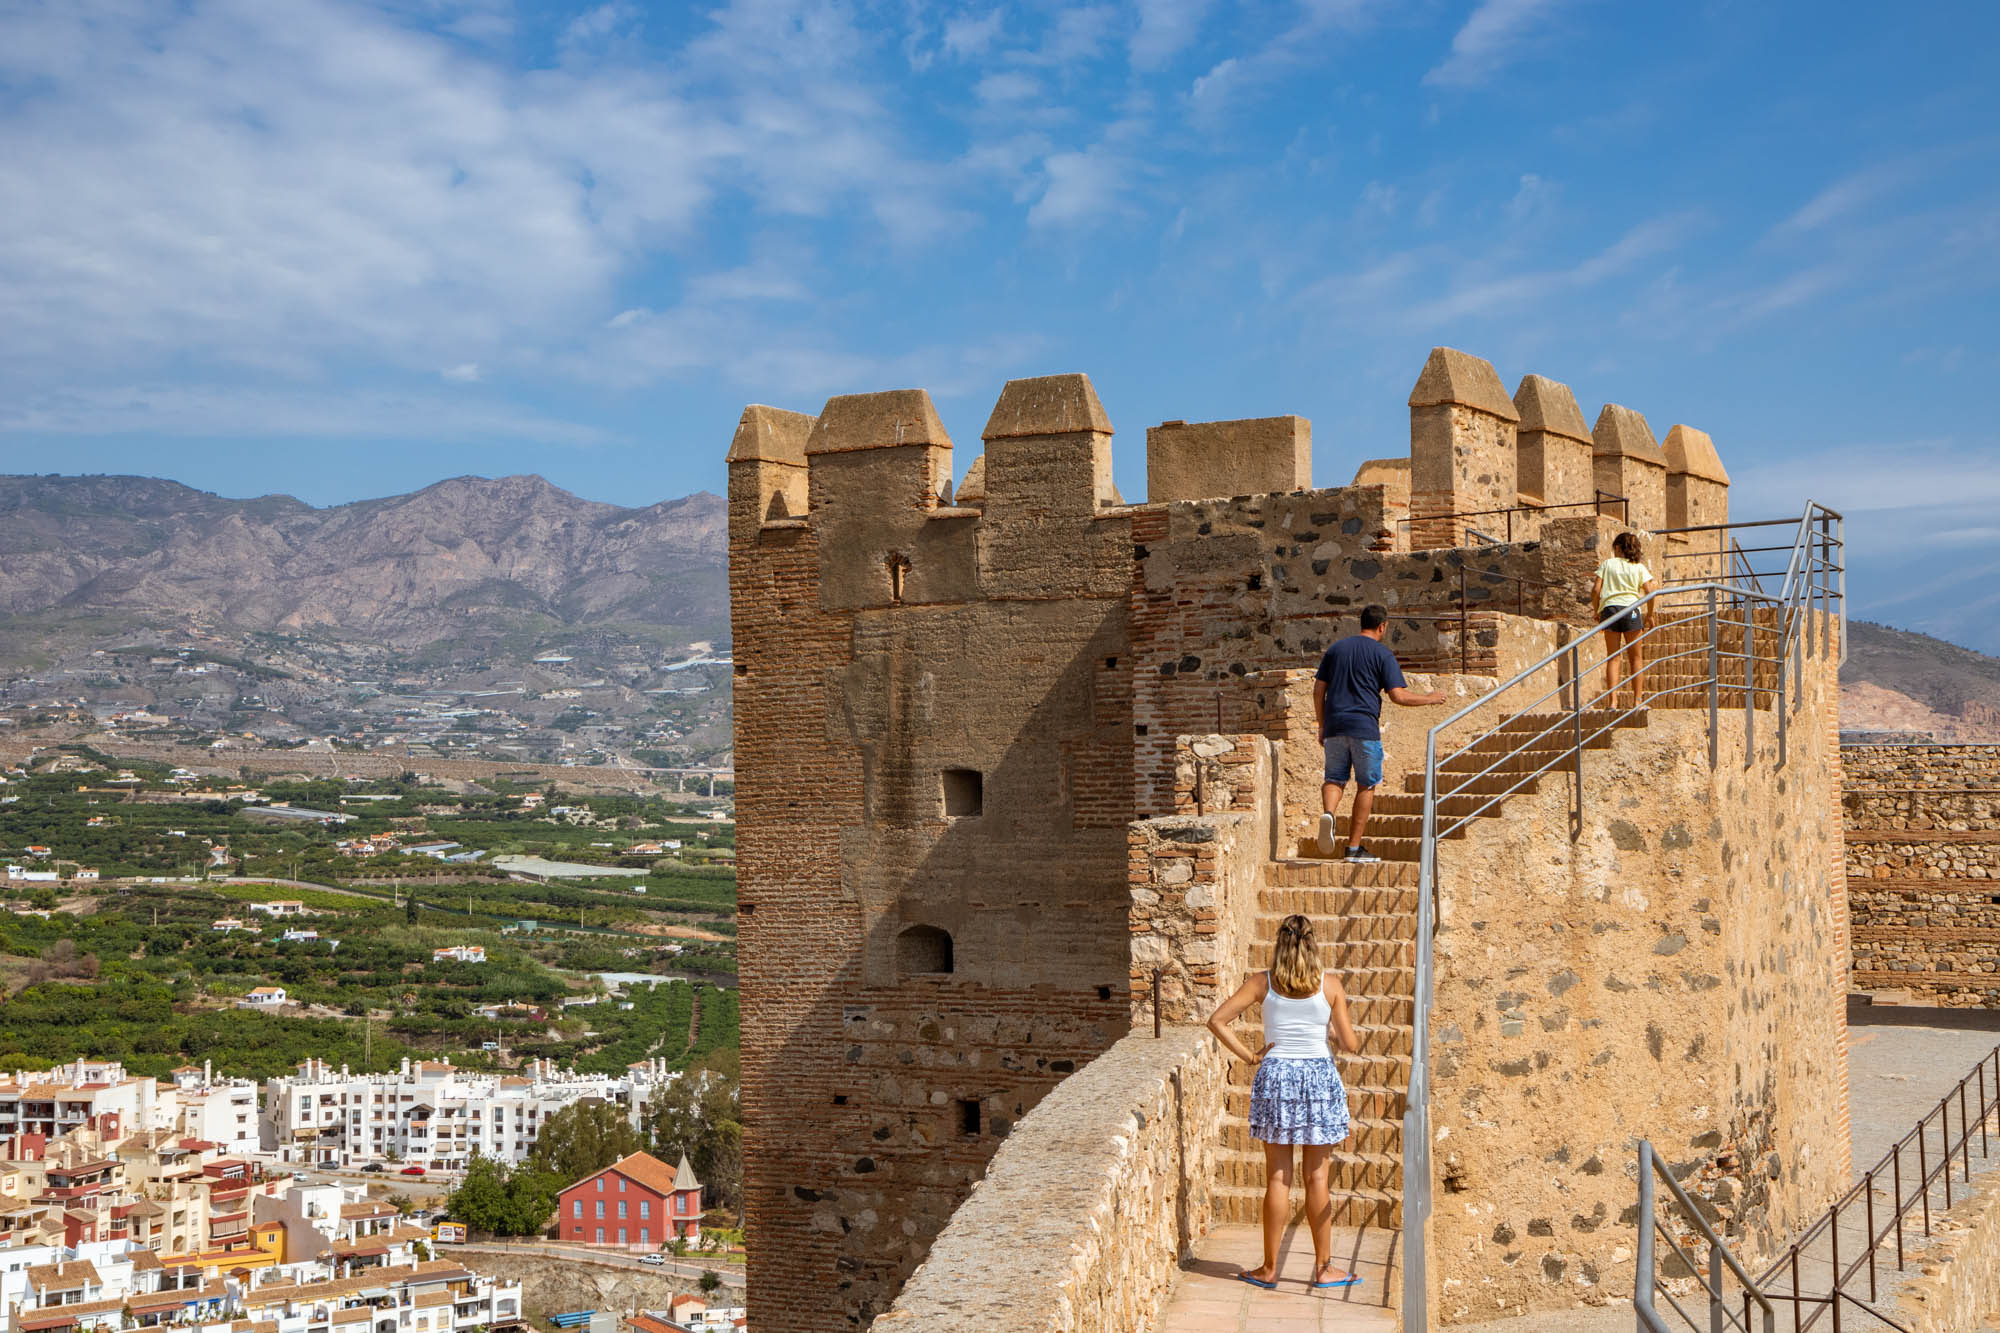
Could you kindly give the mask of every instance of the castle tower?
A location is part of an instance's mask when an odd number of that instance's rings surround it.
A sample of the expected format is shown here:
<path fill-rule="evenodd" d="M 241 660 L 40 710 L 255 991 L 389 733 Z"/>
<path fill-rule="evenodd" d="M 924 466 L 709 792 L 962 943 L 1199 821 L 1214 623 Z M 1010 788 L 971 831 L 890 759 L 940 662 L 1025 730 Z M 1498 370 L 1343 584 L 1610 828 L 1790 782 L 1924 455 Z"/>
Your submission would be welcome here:
<path fill-rule="evenodd" d="M 834 397 L 815 418 L 756 407 L 746 413 L 730 452 L 731 586 L 736 685 L 746 1195 L 751 1293 L 761 1323 L 800 1333 L 851 1329 L 884 1309 L 1013 1124 L 1065 1075 L 1115 1041 L 1129 1026 L 1126 826 L 1132 816 L 1130 693 L 1124 676 L 1132 526 L 1110 482 L 1110 423 L 1084 375 L 1009 383 L 988 424 L 979 509 L 947 502 L 953 447 L 926 394 L 916 390 Z"/>

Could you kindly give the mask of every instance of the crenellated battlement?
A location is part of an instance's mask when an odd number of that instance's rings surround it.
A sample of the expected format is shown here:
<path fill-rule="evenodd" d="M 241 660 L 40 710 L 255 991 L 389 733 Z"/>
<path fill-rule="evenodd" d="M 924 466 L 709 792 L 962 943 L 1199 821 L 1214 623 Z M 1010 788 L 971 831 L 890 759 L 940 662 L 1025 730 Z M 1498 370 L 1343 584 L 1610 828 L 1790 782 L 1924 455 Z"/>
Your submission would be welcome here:
<path fill-rule="evenodd" d="M 1147 497 L 1128 505 L 1111 478 L 1113 427 L 1086 374 L 1065 374 L 1007 382 L 954 498 L 954 446 L 924 390 L 900 390 L 833 397 L 816 417 L 757 405 L 746 409 L 729 452 L 732 539 L 742 543 L 804 523 L 822 534 L 836 598 L 853 605 L 1059 594 L 1061 561 L 1087 558 L 1092 523 L 1157 505 L 1314 490 L 1311 423 L 1298 415 L 1206 422 L 1167 420 L 1146 430 Z M 1352 486 L 1381 486 L 1397 521 L 1389 549 L 1405 551 L 1537 538 L 1552 519 L 1611 519 L 1642 532 L 1726 522 L 1729 476 L 1708 433 L 1676 424 L 1662 443 L 1640 411 L 1606 403 L 1589 426 L 1570 386 L 1539 374 L 1524 375 L 1511 398 L 1491 363 L 1455 349 L 1435 348 L 1410 393 L 1408 454 L 1355 461 Z"/>

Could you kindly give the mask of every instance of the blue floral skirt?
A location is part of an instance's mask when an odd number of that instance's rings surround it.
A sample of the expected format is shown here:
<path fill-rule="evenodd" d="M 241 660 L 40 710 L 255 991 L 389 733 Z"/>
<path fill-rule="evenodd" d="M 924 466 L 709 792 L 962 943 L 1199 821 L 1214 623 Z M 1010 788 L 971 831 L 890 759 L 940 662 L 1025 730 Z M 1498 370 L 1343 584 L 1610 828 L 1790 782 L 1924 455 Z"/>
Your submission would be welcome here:
<path fill-rule="evenodd" d="M 1250 1133 L 1258 1140 L 1271 1144 L 1324 1145 L 1345 1141 L 1351 1127 L 1345 1087 L 1331 1058 L 1296 1059 L 1268 1058 L 1259 1063 L 1253 1082 L 1249 1121 Z"/>

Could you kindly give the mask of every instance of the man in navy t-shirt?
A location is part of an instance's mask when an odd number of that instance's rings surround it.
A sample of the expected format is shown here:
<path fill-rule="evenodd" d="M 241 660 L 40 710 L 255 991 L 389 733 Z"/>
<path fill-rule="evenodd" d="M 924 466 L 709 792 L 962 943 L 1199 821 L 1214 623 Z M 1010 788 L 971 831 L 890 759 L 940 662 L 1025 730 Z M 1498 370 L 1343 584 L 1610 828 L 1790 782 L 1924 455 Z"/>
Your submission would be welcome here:
<path fill-rule="evenodd" d="M 1384 756 L 1380 730 L 1380 699 L 1384 693 L 1396 704 L 1407 706 L 1437 705 L 1447 701 L 1443 691 L 1420 695 L 1410 691 L 1394 654 L 1382 643 L 1388 612 L 1382 605 L 1368 605 L 1360 615 L 1361 632 L 1334 643 L 1323 656 L 1315 677 L 1314 704 L 1324 748 L 1323 812 L 1319 826 L 1319 844 L 1324 852 L 1335 846 L 1337 805 L 1351 772 L 1357 786 L 1344 859 L 1353 863 L 1372 863 L 1381 860 L 1367 851 L 1361 838 L 1372 809 L 1374 789 L 1382 779 Z"/>

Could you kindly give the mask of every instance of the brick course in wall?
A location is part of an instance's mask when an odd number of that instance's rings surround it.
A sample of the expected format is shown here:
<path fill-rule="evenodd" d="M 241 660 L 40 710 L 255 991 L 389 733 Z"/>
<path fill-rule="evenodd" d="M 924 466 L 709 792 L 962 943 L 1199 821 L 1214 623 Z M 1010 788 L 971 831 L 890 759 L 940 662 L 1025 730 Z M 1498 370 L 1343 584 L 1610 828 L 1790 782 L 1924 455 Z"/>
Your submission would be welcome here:
<path fill-rule="evenodd" d="M 1841 751 L 1847 783 L 1844 810 L 1846 883 L 1853 935 L 1852 988 L 1884 998 L 1955 1007 L 2000 1008 L 2000 746 L 1919 744 L 1850 746 Z"/>

